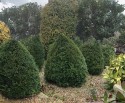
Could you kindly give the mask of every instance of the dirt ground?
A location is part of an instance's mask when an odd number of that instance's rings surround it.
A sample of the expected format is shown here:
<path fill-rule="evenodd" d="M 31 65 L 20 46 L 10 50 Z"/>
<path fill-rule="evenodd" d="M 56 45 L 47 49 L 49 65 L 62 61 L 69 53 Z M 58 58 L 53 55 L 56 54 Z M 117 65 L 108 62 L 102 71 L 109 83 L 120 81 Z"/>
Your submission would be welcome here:
<path fill-rule="evenodd" d="M 105 91 L 103 87 L 104 80 L 103 79 L 101 75 L 99 76 L 88 76 L 87 81 L 82 87 L 78 88 L 70 88 L 72 87 L 65 88 L 57 87 L 57 86 L 46 83 L 43 78 L 44 74 L 42 73 L 40 73 L 42 87 L 43 89 L 41 93 L 36 96 L 32 97 L 19 100 L 10 100 L 0 95 L 0 103 L 103 103 L 102 98 L 101 98 L 103 95 Z M 92 94 L 94 94 L 97 98 L 97 100 L 95 101 L 91 98 L 93 97 Z"/>

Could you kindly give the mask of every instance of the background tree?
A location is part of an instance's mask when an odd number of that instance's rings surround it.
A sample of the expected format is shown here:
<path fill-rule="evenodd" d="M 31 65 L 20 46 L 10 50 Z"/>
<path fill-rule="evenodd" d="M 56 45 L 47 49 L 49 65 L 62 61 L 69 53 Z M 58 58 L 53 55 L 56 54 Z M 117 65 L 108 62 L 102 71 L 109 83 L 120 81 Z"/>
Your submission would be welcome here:
<path fill-rule="evenodd" d="M 7 8 L 3 10 L 2 11 L 0 14 L 0 19 L 6 23 L 9 27 L 14 38 L 18 39 L 23 38 L 30 35 L 38 35 L 40 31 L 40 22 L 41 18 L 40 15 L 41 7 L 36 3 L 27 3 L 18 7 L 14 6 L 10 8 Z"/>
<path fill-rule="evenodd" d="M 80 38 L 84 40 L 90 36 L 91 35 L 97 39 L 98 39 L 102 40 L 104 37 L 107 38 L 113 36 L 115 31 L 119 31 L 122 25 L 122 20 L 124 16 L 122 13 L 124 10 L 124 6 L 119 4 L 117 4 L 119 3 L 114 1 L 108 0 L 81 0 L 80 4 L 79 5 L 78 14 L 78 18 L 77 33 L 76 33 Z"/>

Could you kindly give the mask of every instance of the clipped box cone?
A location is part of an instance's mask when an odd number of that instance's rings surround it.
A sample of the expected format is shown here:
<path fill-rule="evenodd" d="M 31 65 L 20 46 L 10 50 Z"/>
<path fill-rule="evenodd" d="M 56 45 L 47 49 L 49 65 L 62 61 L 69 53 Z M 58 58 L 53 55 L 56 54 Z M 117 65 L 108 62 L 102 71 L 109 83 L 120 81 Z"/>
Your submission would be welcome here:
<path fill-rule="evenodd" d="M 64 35 L 63 34 L 59 34 L 59 36 L 57 40 L 50 46 L 47 58 L 47 60 L 45 68 L 45 78 L 48 82 L 53 83 L 59 86 L 66 87 L 70 86 L 73 87 L 80 86 L 86 81 L 87 69 L 86 63 L 84 57 L 79 49 L 74 42 Z"/>
<path fill-rule="evenodd" d="M 24 98 L 30 96 L 31 96 L 40 92 L 40 84 L 39 71 L 33 59 L 33 58 L 28 51 L 21 43 L 14 40 L 12 40 L 5 43 L 3 44 L 0 49 L 0 75 L 1 81 L 0 88 L 0 92 L 6 96 L 6 97 L 11 98 L 17 99 L 18 98 Z"/>

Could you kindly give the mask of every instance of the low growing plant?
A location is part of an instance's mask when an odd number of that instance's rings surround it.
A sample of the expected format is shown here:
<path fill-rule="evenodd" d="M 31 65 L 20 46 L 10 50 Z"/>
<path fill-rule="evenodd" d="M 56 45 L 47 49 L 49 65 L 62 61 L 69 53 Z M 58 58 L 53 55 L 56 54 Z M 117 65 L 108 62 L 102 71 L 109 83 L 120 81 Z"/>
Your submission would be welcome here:
<path fill-rule="evenodd" d="M 122 54 L 118 56 L 111 61 L 110 66 L 106 66 L 106 71 L 103 75 L 106 80 L 110 83 L 112 84 L 116 84 L 120 81 L 121 81 L 125 80 L 125 55 L 123 54 Z"/>
<path fill-rule="evenodd" d="M 104 93 L 103 100 L 104 103 L 114 103 L 115 102 L 115 103 L 125 103 L 125 91 L 121 85 L 121 84 L 116 84 L 113 86 L 114 93 L 110 94 L 110 92 L 108 93 L 107 91 Z M 110 95 L 109 94 L 110 94 Z"/>

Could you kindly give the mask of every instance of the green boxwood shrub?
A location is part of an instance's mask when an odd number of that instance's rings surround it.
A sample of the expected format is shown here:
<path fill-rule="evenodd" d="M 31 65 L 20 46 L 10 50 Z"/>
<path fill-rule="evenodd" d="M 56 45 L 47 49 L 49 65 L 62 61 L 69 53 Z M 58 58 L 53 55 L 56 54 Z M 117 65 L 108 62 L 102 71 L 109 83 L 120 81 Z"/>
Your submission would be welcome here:
<path fill-rule="evenodd" d="M 33 59 L 32 54 L 31 56 L 29 52 L 21 43 L 14 40 L 11 40 L 1 46 L 0 51 L 0 82 L 1 82 L 0 86 L 0 90 L 2 93 L 4 95 L 9 98 L 13 98 L 15 99 L 19 98 L 23 98 L 34 95 L 35 94 L 39 92 L 40 92 L 40 84 L 39 71 Z"/>
<path fill-rule="evenodd" d="M 87 65 L 89 74 L 94 75 L 98 75 L 102 73 L 104 66 L 104 60 L 102 51 L 101 44 L 97 41 L 92 38 L 90 39 L 84 43 L 82 47 L 81 46 L 81 50 L 85 58 Z"/>
<path fill-rule="evenodd" d="M 102 45 L 102 49 L 104 58 L 104 66 L 109 66 L 110 62 L 114 57 L 115 56 L 115 52 L 113 47 L 109 45 Z"/>
<path fill-rule="evenodd" d="M 40 71 L 41 69 L 41 68 L 44 62 L 44 58 L 45 54 L 44 52 L 44 48 L 40 40 L 39 36 L 32 36 L 30 37 L 20 41 L 27 47 L 27 48 L 31 54 L 34 58 L 36 63 L 39 68 Z"/>
<path fill-rule="evenodd" d="M 59 86 L 66 87 L 70 86 L 74 87 L 76 86 L 80 86 L 85 82 L 87 73 L 87 68 L 86 63 L 84 57 L 79 49 L 74 42 L 64 35 L 62 34 L 60 34 L 57 40 L 51 45 L 48 53 L 47 60 L 45 68 L 45 78 L 48 82 L 53 83 Z"/>
<path fill-rule="evenodd" d="M 80 38 L 76 36 L 72 37 L 74 38 L 71 38 L 74 42 L 79 48 L 83 45 L 83 40 L 80 40 Z"/>

